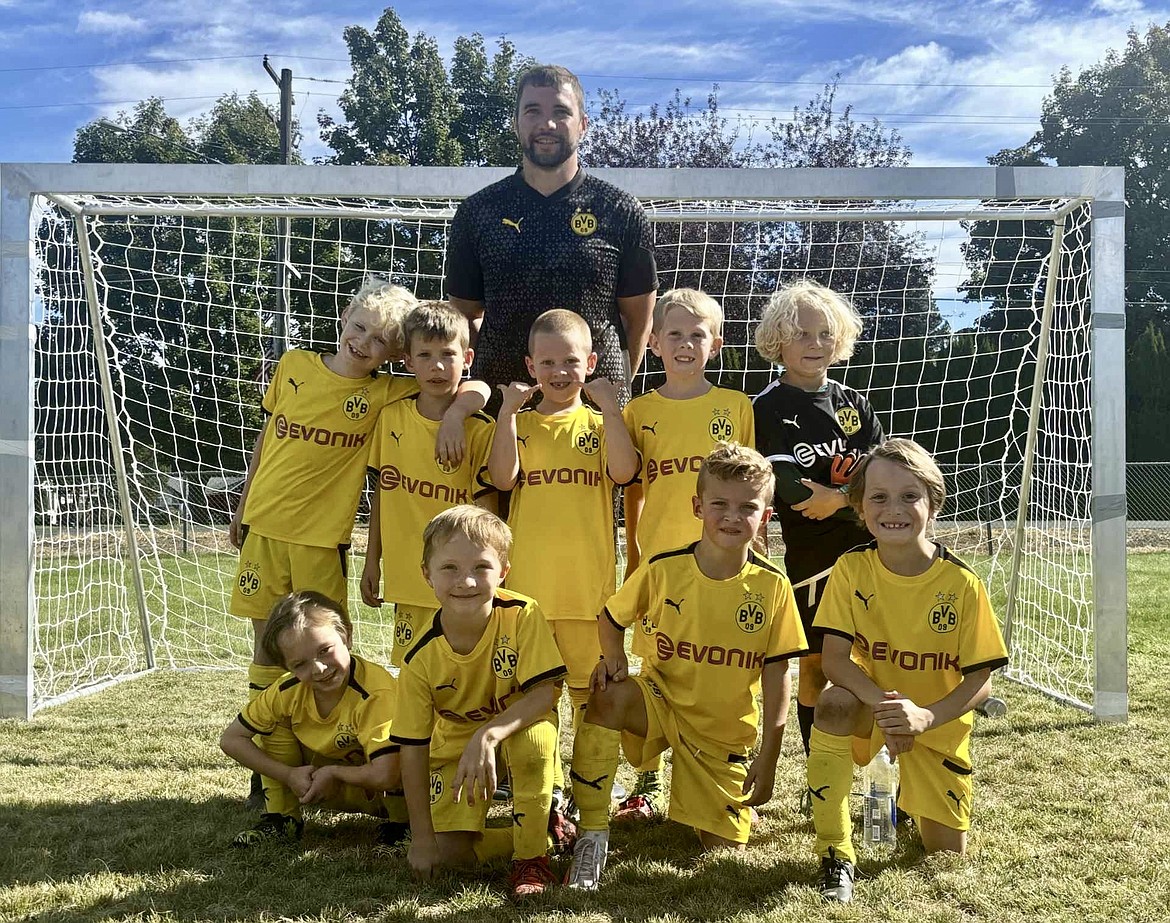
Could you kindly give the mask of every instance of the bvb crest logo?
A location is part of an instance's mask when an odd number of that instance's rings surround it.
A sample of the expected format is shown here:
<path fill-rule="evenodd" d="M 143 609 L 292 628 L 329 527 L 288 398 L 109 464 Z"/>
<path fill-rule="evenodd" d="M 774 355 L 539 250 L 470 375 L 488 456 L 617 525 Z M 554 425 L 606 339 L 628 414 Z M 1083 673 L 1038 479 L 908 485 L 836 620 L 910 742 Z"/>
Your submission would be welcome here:
<path fill-rule="evenodd" d="M 430 799 L 430 804 L 433 805 L 441 798 L 444 790 L 444 784 L 441 772 L 436 770 L 431 772 L 429 777 Z"/>
<path fill-rule="evenodd" d="M 950 593 L 936 593 L 937 604 L 930 610 L 929 623 L 932 630 L 937 633 L 943 634 L 951 632 L 957 627 L 958 619 L 958 612 L 953 604 L 956 598 L 956 594 Z"/>
<path fill-rule="evenodd" d="M 366 416 L 370 409 L 370 403 L 364 391 L 360 391 L 347 396 L 343 402 L 342 409 L 345 416 L 352 421 L 357 421 L 362 419 Z"/>
<path fill-rule="evenodd" d="M 640 619 L 639 622 L 642 633 L 647 636 L 652 636 L 655 632 L 657 627 L 651 616 L 648 614 L 643 614 Z"/>
<path fill-rule="evenodd" d="M 709 425 L 709 431 L 712 438 L 717 441 L 731 441 L 734 437 L 734 426 L 729 415 L 729 409 L 715 409 Z"/>
<path fill-rule="evenodd" d="M 409 620 L 403 619 L 395 621 L 395 631 L 394 629 L 395 644 L 401 647 L 404 647 L 410 644 L 413 638 L 413 628 L 412 624 Z"/>
<path fill-rule="evenodd" d="M 355 735 L 346 731 L 337 734 L 334 741 L 336 749 L 340 751 L 347 751 L 359 745 Z"/>
<path fill-rule="evenodd" d="M 245 562 L 238 578 L 238 587 L 241 594 L 246 597 L 250 597 L 256 594 L 262 586 L 258 563 L 252 562 Z"/>
<path fill-rule="evenodd" d="M 836 411 L 836 418 L 838 423 L 842 430 L 847 436 L 855 434 L 861 427 L 860 415 L 854 407 L 842 407 Z"/>
<path fill-rule="evenodd" d="M 579 236 L 586 237 L 593 235 L 599 226 L 596 218 L 592 213 L 588 212 L 576 211 L 571 217 L 570 222 L 570 226 L 573 232 Z"/>
<path fill-rule="evenodd" d="M 501 679 L 510 679 L 514 677 L 518 663 L 518 654 L 514 649 L 502 645 L 495 650 L 492 659 L 493 672 Z"/>
<path fill-rule="evenodd" d="M 757 594 L 747 593 L 744 600 L 736 611 L 735 620 L 738 627 L 746 633 L 755 633 L 763 627 L 766 619 L 766 614 L 761 604 L 763 600 L 763 594 Z"/>
<path fill-rule="evenodd" d="M 572 438 L 573 444 L 578 451 L 587 456 L 591 456 L 595 455 L 600 451 L 601 443 L 601 439 L 598 432 L 589 428 L 582 428 L 574 433 Z"/>
<path fill-rule="evenodd" d="M 459 470 L 459 463 L 449 461 L 445 461 L 436 459 L 436 464 L 440 471 L 446 475 L 451 475 Z"/>

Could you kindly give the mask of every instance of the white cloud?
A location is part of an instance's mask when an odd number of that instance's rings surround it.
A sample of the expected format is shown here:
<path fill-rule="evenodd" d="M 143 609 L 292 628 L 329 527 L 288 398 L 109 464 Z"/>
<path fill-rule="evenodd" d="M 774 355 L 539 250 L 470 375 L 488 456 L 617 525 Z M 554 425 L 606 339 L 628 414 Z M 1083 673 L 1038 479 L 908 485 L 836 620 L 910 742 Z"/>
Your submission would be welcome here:
<path fill-rule="evenodd" d="M 78 18 L 77 31 L 81 33 L 124 35 L 144 32 L 146 28 L 145 20 L 123 13 L 114 13 L 96 10 L 88 10 L 80 13 Z"/>
<path fill-rule="evenodd" d="M 1144 5 L 1142 0 L 1094 0 L 1091 8 L 1110 14 L 1134 14 L 1142 12 Z"/>

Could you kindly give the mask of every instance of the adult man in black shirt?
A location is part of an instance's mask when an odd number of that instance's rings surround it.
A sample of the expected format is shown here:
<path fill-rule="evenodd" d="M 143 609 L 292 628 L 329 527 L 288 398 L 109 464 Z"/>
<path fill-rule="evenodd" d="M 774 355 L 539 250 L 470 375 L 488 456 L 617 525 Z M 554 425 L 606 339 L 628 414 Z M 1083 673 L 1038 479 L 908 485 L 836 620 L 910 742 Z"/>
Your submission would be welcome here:
<path fill-rule="evenodd" d="M 577 147 L 588 125 L 580 83 L 572 73 L 559 66 L 538 66 L 523 73 L 518 82 L 515 128 L 523 153 L 522 165 L 514 175 L 481 190 L 460 204 L 451 227 L 447 263 L 447 290 L 450 302 L 470 320 L 476 353 L 471 375 L 493 386 L 529 380 L 524 362 L 530 323 L 547 309 L 566 308 L 581 314 L 590 326 L 598 360 L 597 372 L 618 384 L 623 405 L 629 398 L 629 379 L 643 361 L 657 285 L 651 228 L 642 208 L 632 196 L 584 172 L 579 165 Z"/>

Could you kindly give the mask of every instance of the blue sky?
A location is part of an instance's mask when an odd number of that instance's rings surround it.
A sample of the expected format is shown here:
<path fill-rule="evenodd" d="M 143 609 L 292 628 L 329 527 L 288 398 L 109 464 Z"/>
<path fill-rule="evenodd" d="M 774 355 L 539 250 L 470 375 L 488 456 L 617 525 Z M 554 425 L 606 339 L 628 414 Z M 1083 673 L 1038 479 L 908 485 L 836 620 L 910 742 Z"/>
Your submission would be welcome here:
<path fill-rule="evenodd" d="M 876 118 L 901 132 L 919 165 L 977 165 L 1002 147 L 1019 145 L 1034 132 L 1044 95 L 1061 66 L 1079 70 L 1124 44 L 1128 27 L 1170 22 L 1170 3 L 1117 0 L 708 0 L 595 0 L 579 3 L 568 0 L 481 0 L 451 4 L 442 0 L 408 0 L 394 6 L 409 31 L 432 34 L 448 58 L 455 36 L 479 32 L 490 41 L 505 34 L 523 54 L 566 65 L 582 76 L 586 89 L 617 88 L 632 108 L 666 99 L 676 87 L 700 101 L 717 81 L 726 114 L 761 121 L 788 115 L 836 73 L 841 74 L 840 102 L 853 105 L 858 119 Z M 183 121 L 205 111 L 221 93 L 258 91 L 275 104 L 277 90 L 260 65 L 265 53 L 276 67 L 294 69 L 297 113 L 306 135 L 301 150 L 310 157 L 329 153 L 314 134 L 317 111 L 331 110 L 349 72 L 342 30 L 350 23 L 372 28 L 385 5 L 379 2 L 282 0 L 171 0 L 62 3 L 58 0 L 0 0 L 0 161 L 70 161 L 74 131 L 89 120 L 112 115 L 153 94 L 166 98 L 168 111 Z"/>

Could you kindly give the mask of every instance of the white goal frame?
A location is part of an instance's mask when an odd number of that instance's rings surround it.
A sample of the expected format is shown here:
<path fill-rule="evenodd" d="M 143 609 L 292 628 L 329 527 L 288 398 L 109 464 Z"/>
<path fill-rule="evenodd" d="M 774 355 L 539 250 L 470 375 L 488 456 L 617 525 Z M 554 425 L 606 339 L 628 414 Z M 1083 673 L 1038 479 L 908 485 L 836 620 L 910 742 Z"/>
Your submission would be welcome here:
<path fill-rule="evenodd" d="M 868 202 L 865 219 L 906 220 L 912 216 L 898 209 L 897 201 L 1074 200 L 1088 205 L 1091 222 L 1091 446 L 1092 458 L 1091 533 L 1094 675 L 1092 713 L 1101 721 L 1124 721 L 1128 711 L 1127 666 L 1125 440 L 1124 170 L 1112 167 L 1039 168 L 973 167 L 969 168 L 596 170 L 595 174 L 646 200 L 700 198 L 718 202 L 751 201 Z M 346 198 L 463 198 L 512 171 L 494 168 L 403 168 L 391 167 L 0 164 L 0 447 L 0 717 L 31 718 L 34 708 L 34 636 L 37 608 L 34 565 L 34 353 L 37 317 L 33 294 L 33 208 L 38 196 L 67 201 L 72 196 L 99 195 L 252 196 Z M 126 529 L 127 558 L 135 560 L 133 527 Z M 141 669 L 155 666 L 147 639 Z M 832 205 L 816 214 L 817 219 L 833 220 Z M 928 208 L 914 213 L 917 218 L 932 218 Z M 96 293 L 89 291 L 91 310 L 95 310 Z M 122 509 L 130 509 L 122 486 Z"/>

